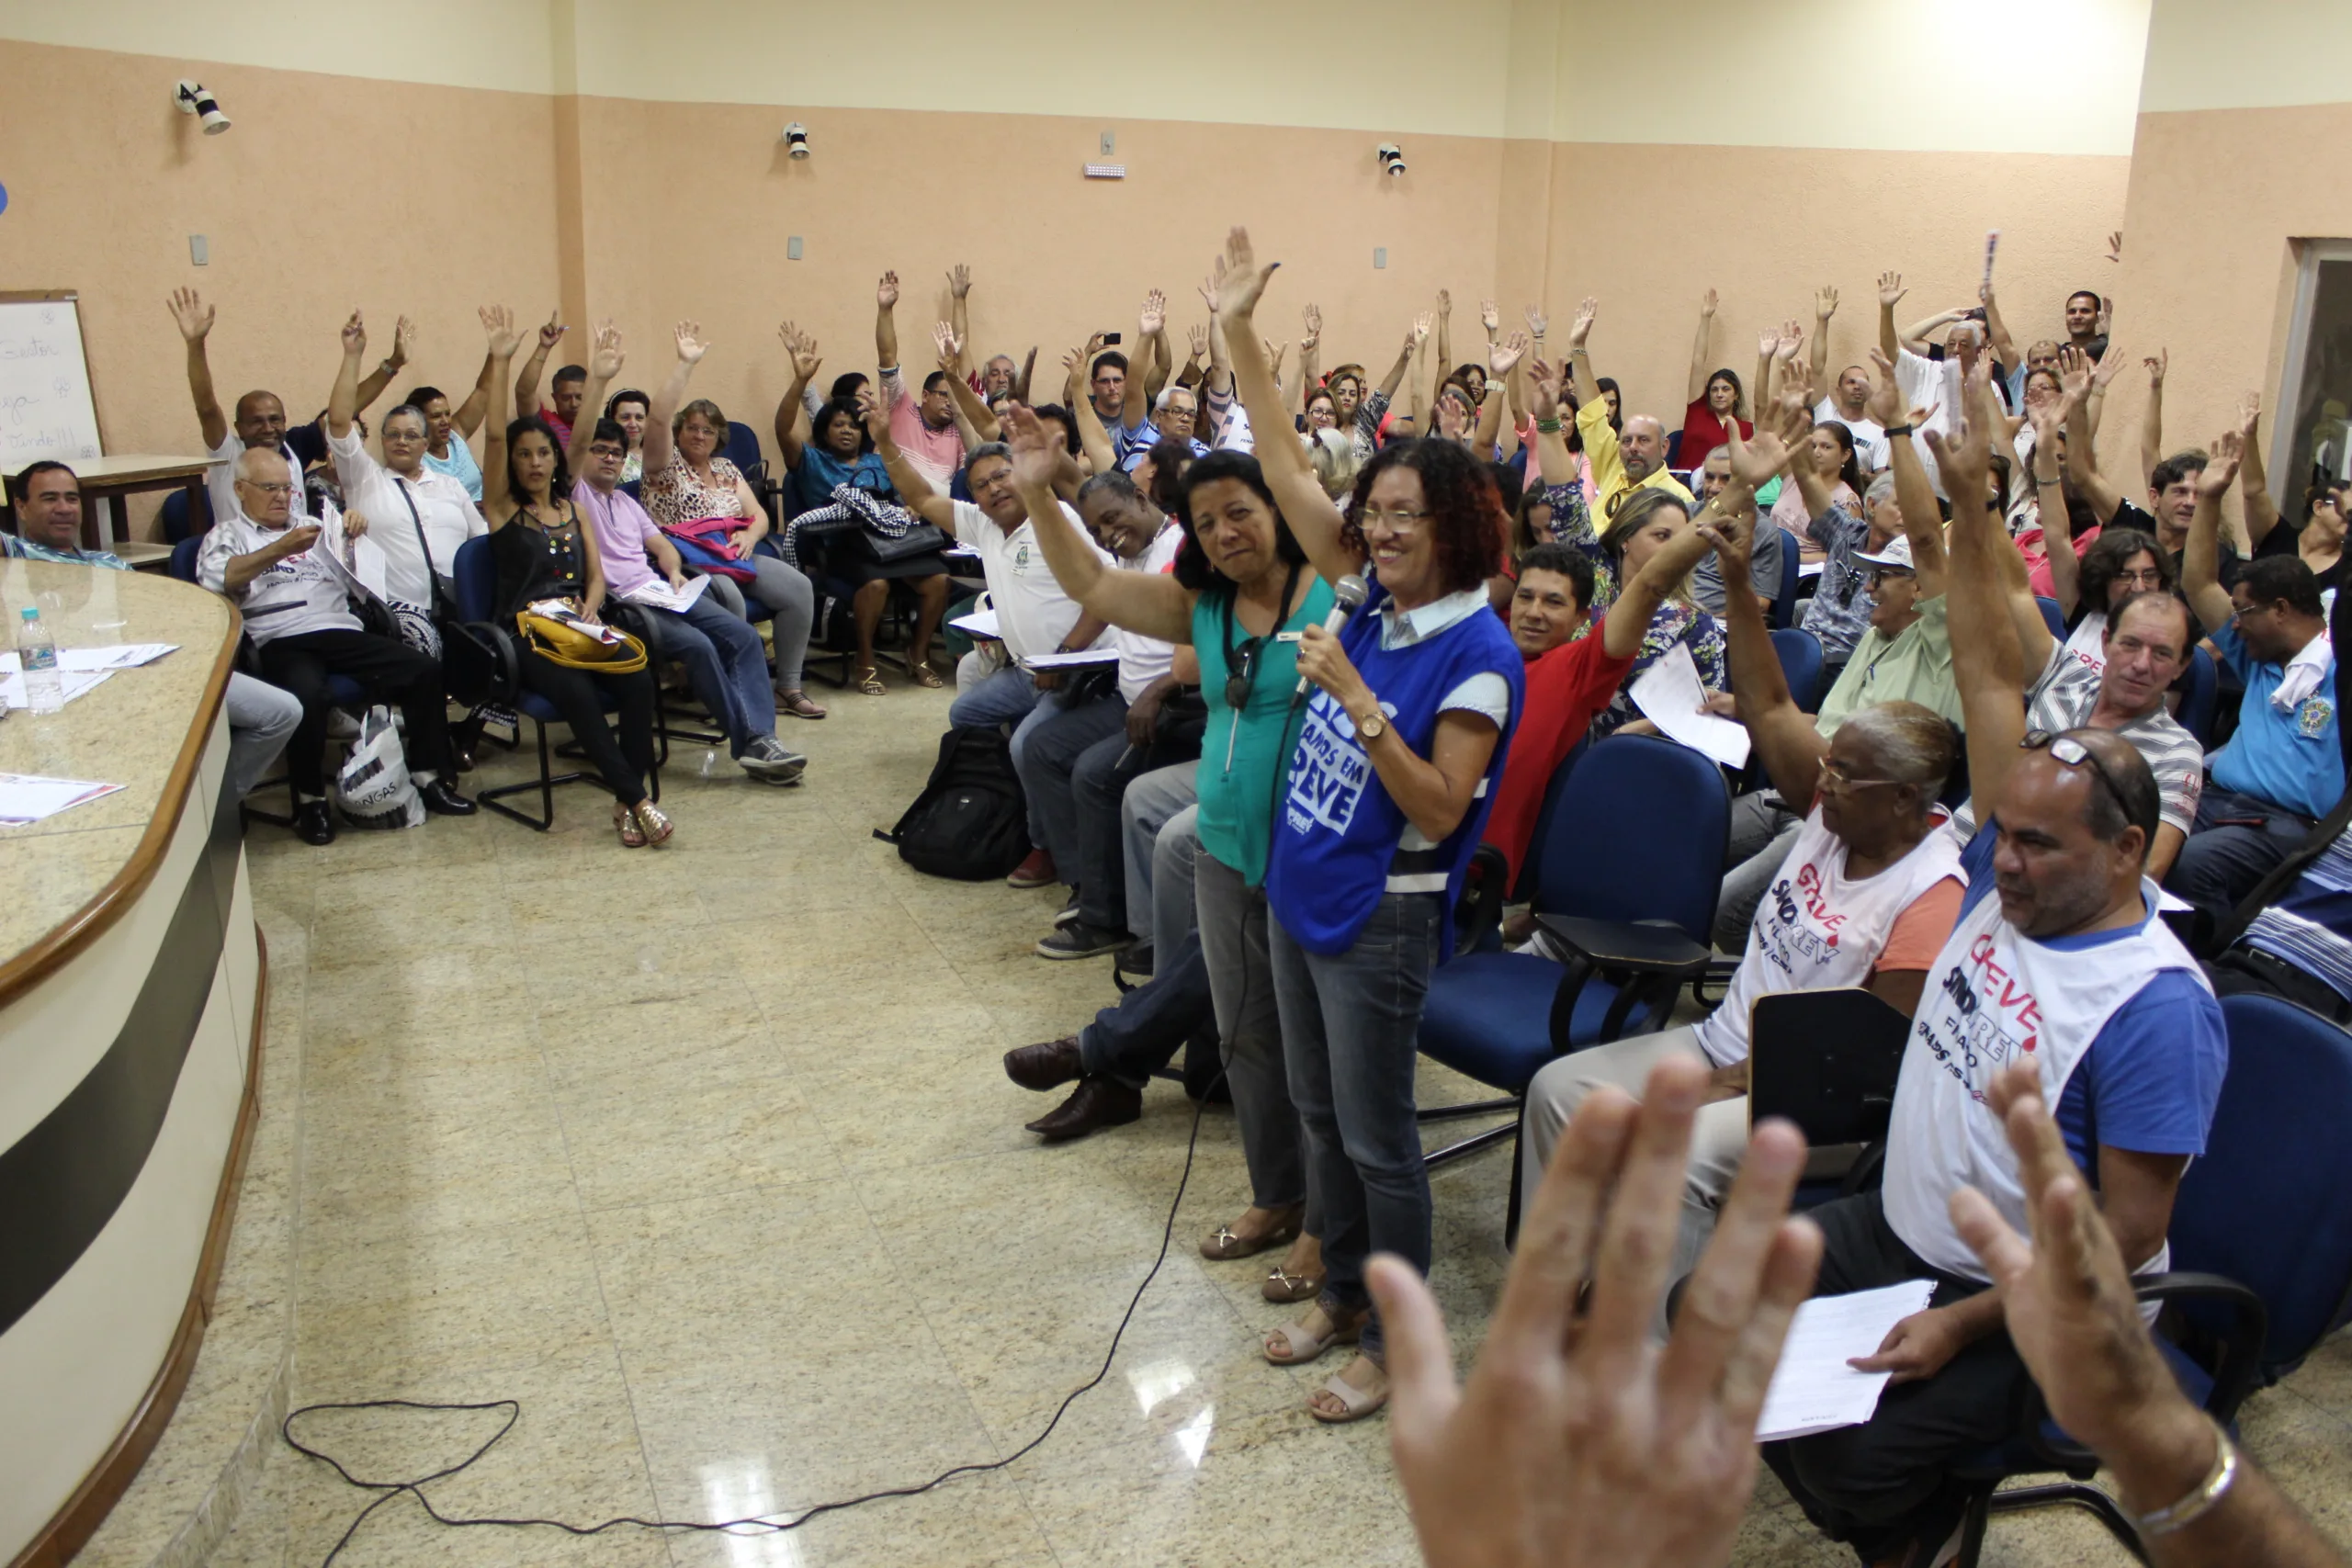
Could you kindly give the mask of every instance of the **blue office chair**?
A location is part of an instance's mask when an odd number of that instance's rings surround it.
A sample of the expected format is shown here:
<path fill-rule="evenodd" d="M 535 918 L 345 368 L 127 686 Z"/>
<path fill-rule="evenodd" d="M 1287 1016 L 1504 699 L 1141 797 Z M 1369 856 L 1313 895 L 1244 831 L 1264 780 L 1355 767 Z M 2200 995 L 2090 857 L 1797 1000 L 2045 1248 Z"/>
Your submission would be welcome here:
<path fill-rule="evenodd" d="M 492 810 L 545 833 L 553 826 L 555 786 L 578 782 L 603 783 L 593 772 L 577 770 L 555 775 L 547 726 L 566 722 L 552 703 L 520 685 L 519 643 L 513 628 L 495 622 L 496 568 L 488 536 L 469 539 L 459 547 L 452 564 L 455 595 L 461 624 L 449 629 L 445 661 L 452 668 L 452 684 L 470 705 L 487 702 L 505 705 L 532 722 L 537 743 L 538 774 L 537 780 L 476 790 L 476 799 Z M 536 818 L 506 804 L 503 797 L 535 789 L 541 795 L 541 812 Z M 653 801 L 660 801 L 660 754 L 649 785 Z M 616 710 L 617 701 L 606 692 L 602 700 L 607 712 Z"/>
<path fill-rule="evenodd" d="M 1423 1122 L 1507 1112 L 1510 1120 L 1428 1156 L 1430 1164 L 1444 1163 L 1515 1136 L 1526 1087 L 1541 1067 L 1566 1052 L 1664 1027 L 1679 987 L 1704 970 L 1726 851 L 1731 800 L 1720 769 L 1698 751 L 1657 738 L 1618 735 L 1591 747 L 1577 760 L 1529 854 L 1537 877 L 1532 899 L 1540 923 L 1572 956 L 1566 965 L 1530 954 L 1473 951 L 1440 967 L 1431 977 L 1418 1041 L 1422 1055 L 1504 1094 L 1503 1098 L 1422 1111 Z M 1630 830 L 1634 823 L 1671 823 L 1670 834 Z"/>
<path fill-rule="evenodd" d="M 2176 718 L 2207 750 L 2212 749 L 2218 706 L 2219 682 L 2218 670 L 2210 654 L 2200 646 L 2192 649 L 2191 656 L 2177 687 L 2182 694 Z"/>
<path fill-rule="evenodd" d="M 781 526 L 780 496 L 782 486 L 771 474 L 756 432 L 749 424 L 729 421 L 728 440 L 720 455 L 734 464 L 742 474 L 767 513 L 771 527 Z"/>
<path fill-rule="evenodd" d="M 2036 603 L 2049 630 L 2053 637 L 2064 642 L 2069 635 L 2064 611 L 2056 599 L 2046 596 L 2036 595 Z"/>
<path fill-rule="evenodd" d="M 1782 626 L 1770 634 L 1792 700 L 1800 710 L 1808 714 L 1816 713 L 1823 694 L 1821 688 L 1826 658 L 1820 641 L 1811 633 L 1798 627 Z"/>
<path fill-rule="evenodd" d="M 1668 433 L 1666 439 L 1666 467 L 1670 470 L 1677 470 L 1684 468 L 1679 459 L 1683 433 L 1678 429 Z"/>
<path fill-rule="evenodd" d="M 2205 1152 L 2184 1175 L 2170 1218 L 2173 1270 L 2134 1281 L 2142 1302 L 2177 1302 L 2188 1330 L 2181 1344 L 2159 1337 L 2158 1345 L 2186 1393 L 2219 1422 L 2231 1424 L 2246 1395 L 2290 1371 L 2352 1311 L 2352 1212 L 2341 1200 L 2352 1179 L 2352 1144 L 2341 1133 L 2352 1111 L 2352 1033 L 2291 1003 L 2266 996 L 2236 996 L 2222 1002 L 2230 1039 L 2230 1061 Z M 1974 1568 L 1990 1515 L 2064 1502 L 2088 1508 L 2136 1557 L 2137 1535 L 2108 1493 L 2089 1483 L 2098 1461 L 2050 1422 L 2037 1393 L 2017 1438 L 1954 1473 L 1975 1488 L 1964 1523 L 1961 1568 Z M 2071 1477 L 2063 1483 L 1994 1490 L 2012 1475 L 2055 1471 Z"/>
<path fill-rule="evenodd" d="M 198 564 L 203 541 L 200 536 L 190 536 L 185 535 L 174 540 L 167 570 L 171 577 L 191 584 L 199 583 Z M 175 494 L 185 495 L 184 491 Z"/>
<path fill-rule="evenodd" d="M 1795 626 L 1795 607 L 1801 584 L 1802 555 L 1799 540 L 1792 532 L 1785 528 L 1779 528 L 1782 546 L 1781 580 L 1770 615 L 1770 624 L 1776 628 L 1787 628 Z"/>
<path fill-rule="evenodd" d="M 199 538 L 213 523 L 209 498 L 199 490 L 197 502 L 192 502 L 188 490 L 183 489 L 168 492 L 160 509 L 159 517 L 164 538 L 175 546 L 192 537 Z"/>

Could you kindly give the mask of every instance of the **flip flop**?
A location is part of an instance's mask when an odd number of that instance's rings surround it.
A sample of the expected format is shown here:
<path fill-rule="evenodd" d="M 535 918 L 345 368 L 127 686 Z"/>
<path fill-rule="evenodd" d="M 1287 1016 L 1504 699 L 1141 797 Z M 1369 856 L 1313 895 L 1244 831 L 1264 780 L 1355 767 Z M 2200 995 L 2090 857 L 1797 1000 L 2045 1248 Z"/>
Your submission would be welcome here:
<path fill-rule="evenodd" d="M 1308 1363 L 1317 1359 L 1334 1345 L 1356 1343 L 1361 1337 L 1369 1313 L 1357 1314 L 1352 1322 L 1343 1326 L 1335 1325 L 1331 1332 L 1322 1337 L 1314 1336 L 1303 1324 L 1282 1325 L 1270 1331 L 1262 1348 L 1265 1359 L 1275 1365 L 1295 1365 Z M 1283 1348 L 1279 1353 L 1273 1347 L 1272 1341 L 1278 1337 Z"/>
<path fill-rule="evenodd" d="M 1384 1368 L 1380 1386 L 1374 1391 L 1359 1391 L 1346 1381 L 1342 1371 L 1328 1378 L 1317 1392 L 1329 1394 L 1340 1402 L 1344 1413 L 1331 1415 L 1309 1400 L 1308 1412 L 1316 1420 L 1326 1424 L 1347 1424 L 1365 1418 L 1384 1408 L 1389 1398 L 1390 1383 Z"/>
<path fill-rule="evenodd" d="M 858 689 L 862 694 L 871 696 L 879 697 L 887 694 L 887 690 L 879 676 L 878 667 L 867 666 L 863 668 L 856 683 Z"/>

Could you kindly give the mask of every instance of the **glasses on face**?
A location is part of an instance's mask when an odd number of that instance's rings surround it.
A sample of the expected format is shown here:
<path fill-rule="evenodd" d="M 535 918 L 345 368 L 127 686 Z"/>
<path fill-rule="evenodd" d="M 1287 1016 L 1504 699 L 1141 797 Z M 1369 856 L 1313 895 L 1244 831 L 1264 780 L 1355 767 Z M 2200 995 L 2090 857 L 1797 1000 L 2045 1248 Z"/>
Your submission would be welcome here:
<path fill-rule="evenodd" d="M 2086 767 L 2129 819 L 2132 817 L 2132 809 L 2113 777 L 2098 755 L 2075 738 L 2039 729 L 2027 731 L 2019 741 L 2020 750 L 2046 750 L 2053 760 L 2070 768 Z"/>
<path fill-rule="evenodd" d="M 295 487 L 290 482 L 258 482 L 240 479 L 236 482 L 269 497 L 290 495 Z"/>
<path fill-rule="evenodd" d="M 588 450 L 590 456 L 609 460 L 619 461 L 627 456 L 623 450 L 608 443 L 592 445 Z"/>
<path fill-rule="evenodd" d="M 1844 764 L 1825 754 L 1819 763 L 1820 786 L 1825 793 L 1843 794 L 1870 787 L 1898 784 L 1902 782 L 1889 779 L 1862 779 L 1852 776 Z"/>
<path fill-rule="evenodd" d="M 1390 536 L 1401 537 L 1412 535 L 1431 515 L 1426 511 L 1390 511 L 1367 507 L 1361 514 L 1359 527 L 1367 537 L 1376 529 Z"/>
<path fill-rule="evenodd" d="M 1884 583 L 1911 581 L 1913 574 L 1897 569 L 1878 569 L 1869 571 L 1864 580 L 1865 585 L 1875 596 Z"/>
<path fill-rule="evenodd" d="M 2137 589 L 2154 590 L 2162 586 L 2163 580 L 2160 569 L 2152 568 L 2138 570 L 2122 569 L 2116 573 L 2115 581 Z"/>

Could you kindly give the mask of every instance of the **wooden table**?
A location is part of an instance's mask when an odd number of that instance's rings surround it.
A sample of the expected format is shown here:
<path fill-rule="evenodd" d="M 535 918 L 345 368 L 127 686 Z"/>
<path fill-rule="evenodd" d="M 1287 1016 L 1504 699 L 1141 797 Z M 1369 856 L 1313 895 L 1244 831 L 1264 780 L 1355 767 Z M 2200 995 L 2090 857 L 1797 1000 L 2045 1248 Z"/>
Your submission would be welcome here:
<path fill-rule="evenodd" d="M 132 454 L 81 459 L 72 465 L 79 480 L 84 508 L 84 548 L 114 551 L 128 534 L 127 496 L 135 493 L 178 489 L 187 490 L 192 509 L 201 502 L 208 457 Z M 100 525 L 98 502 L 107 502 L 107 518 Z"/>

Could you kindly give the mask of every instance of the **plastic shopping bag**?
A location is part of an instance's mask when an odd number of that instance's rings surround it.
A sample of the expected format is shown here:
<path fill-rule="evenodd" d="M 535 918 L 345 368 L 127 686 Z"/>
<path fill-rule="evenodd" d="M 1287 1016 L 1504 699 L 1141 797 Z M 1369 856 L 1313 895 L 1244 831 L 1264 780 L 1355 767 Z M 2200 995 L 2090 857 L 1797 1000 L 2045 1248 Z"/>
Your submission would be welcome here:
<path fill-rule="evenodd" d="M 344 818 L 356 828 L 390 829 L 422 826 L 425 816 L 419 792 L 411 779 L 391 709 L 379 705 L 369 708 L 362 722 L 360 736 L 331 784 L 331 797 Z"/>

